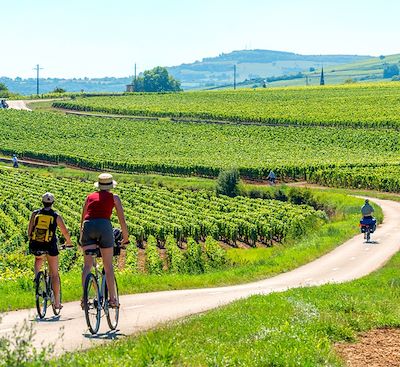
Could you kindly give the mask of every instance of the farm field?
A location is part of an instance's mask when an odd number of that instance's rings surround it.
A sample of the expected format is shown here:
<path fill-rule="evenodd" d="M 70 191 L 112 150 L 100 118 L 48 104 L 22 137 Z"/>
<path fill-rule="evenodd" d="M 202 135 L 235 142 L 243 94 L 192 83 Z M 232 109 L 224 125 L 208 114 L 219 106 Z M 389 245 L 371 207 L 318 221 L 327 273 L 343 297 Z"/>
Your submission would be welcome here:
<path fill-rule="evenodd" d="M 73 164 L 80 167 L 101 170 L 109 169 L 130 172 L 161 173 L 183 175 L 217 176 L 220 170 L 232 167 L 238 168 L 242 176 L 250 178 L 265 178 L 270 169 L 274 169 L 280 180 L 306 179 L 310 173 L 318 169 L 339 166 L 366 166 L 398 164 L 400 156 L 399 133 L 392 129 L 370 129 L 366 135 L 363 129 L 324 127 L 279 127 L 224 125 L 193 123 L 176 123 L 165 121 L 132 121 L 120 119 L 87 118 L 37 112 L 9 111 L 1 111 L 0 116 L 0 147 L 3 154 L 17 153 L 20 157 L 36 158 L 49 161 Z"/>
<path fill-rule="evenodd" d="M 400 97 L 400 87 L 398 82 L 346 85 L 317 87 L 277 88 L 262 90 L 243 89 L 236 91 L 193 92 L 169 94 L 133 94 L 125 96 L 84 98 L 80 98 L 70 101 L 57 101 L 53 103 L 53 107 L 82 111 L 94 111 L 126 115 L 170 117 L 229 121 L 237 123 L 246 122 L 286 125 L 315 126 L 315 125 L 332 126 L 375 127 L 400 127 L 400 106 L 398 102 Z"/>
<path fill-rule="evenodd" d="M 239 241 L 255 246 L 257 242 L 268 246 L 276 242 L 282 242 L 288 237 L 301 237 L 320 220 L 324 220 L 326 215 L 307 206 L 300 206 L 273 200 L 251 199 L 243 197 L 230 198 L 216 196 L 211 192 L 158 189 L 141 185 L 125 185 L 117 189 L 124 203 L 129 233 L 140 246 L 151 238 L 155 249 L 158 243 L 164 245 L 169 234 L 176 248 L 176 242 L 194 243 L 189 240 L 204 241 L 209 237 L 232 245 Z M 26 263 L 25 255 L 27 238 L 26 233 L 27 223 L 31 212 L 35 207 L 35 203 L 40 206 L 40 198 L 43 192 L 50 191 L 58 198 L 56 205 L 75 238 L 79 233 L 79 223 L 82 204 L 86 195 L 92 190 L 91 183 L 80 183 L 79 181 L 41 176 L 22 171 L 14 172 L 0 169 L 1 184 L 0 229 L 1 256 L 0 269 L 2 278 L 17 277 L 19 271 L 23 274 L 30 270 Z M 68 258 L 63 258 L 66 271 L 75 265 L 76 253 L 71 253 Z M 159 256 L 155 250 L 156 263 L 154 271 L 163 272 Z M 225 256 L 214 249 L 218 256 Z M 137 261 L 133 258 L 132 263 L 136 265 Z M 147 264 L 151 269 L 152 264 Z"/>

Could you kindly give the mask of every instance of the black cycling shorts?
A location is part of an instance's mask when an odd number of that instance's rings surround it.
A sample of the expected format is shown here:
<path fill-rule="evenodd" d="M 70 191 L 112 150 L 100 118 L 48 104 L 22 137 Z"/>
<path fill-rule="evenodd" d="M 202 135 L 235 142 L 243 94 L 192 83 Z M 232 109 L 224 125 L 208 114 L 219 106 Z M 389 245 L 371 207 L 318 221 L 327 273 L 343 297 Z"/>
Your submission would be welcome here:
<path fill-rule="evenodd" d="M 57 241 L 54 241 L 48 244 L 36 242 L 34 241 L 30 241 L 29 246 L 29 253 L 34 255 L 36 251 L 48 251 L 48 255 L 51 256 L 58 256 L 59 254 L 58 246 L 57 245 Z"/>

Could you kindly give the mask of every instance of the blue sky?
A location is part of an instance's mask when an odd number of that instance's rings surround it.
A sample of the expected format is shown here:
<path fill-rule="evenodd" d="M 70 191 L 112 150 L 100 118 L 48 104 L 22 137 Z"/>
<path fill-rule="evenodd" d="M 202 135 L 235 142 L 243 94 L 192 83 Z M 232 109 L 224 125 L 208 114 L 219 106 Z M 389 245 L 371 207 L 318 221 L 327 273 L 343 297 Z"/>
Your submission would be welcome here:
<path fill-rule="evenodd" d="M 33 67 L 39 63 L 43 68 L 41 76 L 46 77 L 76 77 L 127 76 L 133 74 L 133 63 L 137 62 L 139 72 L 158 65 L 169 66 L 192 62 L 224 52 L 242 49 L 264 49 L 290 51 L 306 54 L 362 54 L 375 55 L 400 53 L 400 45 L 397 41 L 400 32 L 396 26 L 400 12 L 400 2 L 395 0 L 338 0 L 332 1 L 296 0 L 148 0 L 144 1 L 126 0 L 2 0 L 0 4 L 0 24 L 1 46 L 0 76 L 20 77 L 34 77 Z"/>

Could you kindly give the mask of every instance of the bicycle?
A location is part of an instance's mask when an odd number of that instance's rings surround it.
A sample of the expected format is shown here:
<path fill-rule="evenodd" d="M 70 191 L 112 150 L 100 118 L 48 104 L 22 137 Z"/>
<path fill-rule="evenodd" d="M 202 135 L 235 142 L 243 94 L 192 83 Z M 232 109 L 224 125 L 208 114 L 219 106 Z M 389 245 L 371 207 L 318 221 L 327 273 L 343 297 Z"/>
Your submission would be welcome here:
<path fill-rule="evenodd" d="M 46 259 L 44 262 L 44 270 L 38 272 L 35 278 L 35 300 L 37 312 L 40 319 L 43 319 L 46 314 L 49 301 L 55 316 L 60 316 L 61 309 L 55 307 L 55 297 L 52 285 L 51 277 L 48 268 L 48 264 Z M 48 251 L 39 250 L 32 253 L 36 256 L 43 256 L 48 255 Z M 62 299 L 61 284 L 61 280 L 60 283 L 60 304 Z M 68 247 L 64 246 L 60 246 L 60 251 L 65 249 Z"/>
<path fill-rule="evenodd" d="M 109 304 L 108 289 L 104 268 L 100 272 L 97 259 L 102 256 L 99 247 L 92 249 L 85 250 L 85 254 L 93 257 L 93 261 L 94 273 L 90 272 L 85 279 L 83 301 L 83 306 L 87 325 L 91 334 L 97 334 L 100 327 L 101 315 L 103 309 L 106 316 L 108 325 L 111 330 L 115 330 L 117 328 L 119 317 L 119 298 L 117 281 L 115 277 L 114 278 L 115 298 L 116 306 L 111 308 Z M 115 240 L 114 255 L 119 257 L 122 246 L 122 241 L 118 240 L 117 236 L 114 231 Z"/>

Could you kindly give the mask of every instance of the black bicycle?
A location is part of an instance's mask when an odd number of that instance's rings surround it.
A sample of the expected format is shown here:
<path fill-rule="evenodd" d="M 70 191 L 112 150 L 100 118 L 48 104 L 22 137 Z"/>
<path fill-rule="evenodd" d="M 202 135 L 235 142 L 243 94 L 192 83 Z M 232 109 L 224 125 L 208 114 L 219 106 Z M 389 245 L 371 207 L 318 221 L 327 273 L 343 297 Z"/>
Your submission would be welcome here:
<path fill-rule="evenodd" d="M 101 253 L 99 248 L 93 249 L 85 250 L 85 254 L 93 257 L 93 261 L 94 273 L 90 271 L 85 280 L 83 300 L 83 306 L 87 325 L 91 334 L 97 334 L 100 327 L 101 315 L 103 310 L 106 317 L 108 325 L 111 330 L 115 330 L 117 328 L 119 317 L 119 298 L 117 281 L 114 276 L 115 304 L 110 306 L 109 296 L 109 292 L 104 269 L 100 272 L 97 259 L 101 257 Z M 114 230 L 115 243 L 114 250 L 114 256 L 119 256 L 122 246 L 122 237 L 119 230 Z"/>
<path fill-rule="evenodd" d="M 61 309 L 55 307 L 55 296 L 54 291 L 52 285 L 52 279 L 49 272 L 47 260 L 45 258 L 44 265 L 44 271 L 39 271 L 35 278 L 35 291 L 36 307 L 39 318 L 42 319 L 46 316 L 47 308 L 49 303 L 51 304 L 53 312 L 55 316 L 60 316 Z M 48 255 L 48 251 L 43 251 L 39 250 L 32 253 L 36 256 L 44 256 Z M 60 304 L 62 299 L 61 284 L 61 280 L 60 283 Z M 63 250 L 67 248 L 66 246 L 60 246 L 60 250 Z"/>

